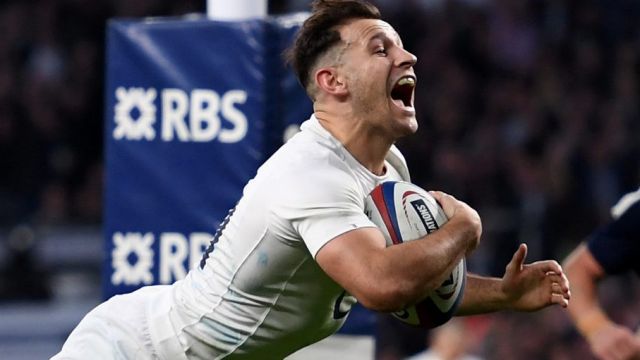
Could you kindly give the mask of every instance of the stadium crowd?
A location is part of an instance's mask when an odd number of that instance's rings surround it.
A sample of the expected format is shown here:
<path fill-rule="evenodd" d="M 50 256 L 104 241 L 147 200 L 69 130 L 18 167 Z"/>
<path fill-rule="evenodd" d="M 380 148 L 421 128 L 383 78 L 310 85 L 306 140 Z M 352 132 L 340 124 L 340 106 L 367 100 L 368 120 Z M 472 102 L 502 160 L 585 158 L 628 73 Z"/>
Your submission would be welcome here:
<path fill-rule="evenodd" d="M 470 270 L 499 276 L 520 241 L 529 244 L 529 259 L 562 258 L 596 226 L 608 220 L 609 209 L 622 194 L 638 187 L 640 164 L 640 123 L 638 101 L 640 38 L 640 2 L 629 0 L 546 0 L 542 1 L 476 0 L 373 1 L 402 36 L 405 46 L 418 56 L 417 112 L 421 126 L 419 132 L 397 144 L 405 152 L 414 181 L 426 189 L 440 189 L 468 202 L 483 216 L 484 231 L 482 251 L 469 258 Z M 0 4 L 0 209 L 0 226 L 8 229 L 17 224 L 46 225 L 101 224 L 103 173 L 102 144 L 105 25 L 108 18 L 177 15 L 204 11 L 204 1 L 146 0 L 142 1 L 18 0 Z M 589 359 L 588 347 L 576 333 L 563 310 L 554 308 L 535 315 L 499 314 L 467 319 L 479 339 L 473 343 L 475 353 L 488 359 Z M 605 306 L 613 312 L 611 316 L 633 327 L 640 319 L 637 279 L 620 278 L 608 284 Z M 308 1 L 269 0 L 270 12 L 275 14 L 307 9 Z"/>

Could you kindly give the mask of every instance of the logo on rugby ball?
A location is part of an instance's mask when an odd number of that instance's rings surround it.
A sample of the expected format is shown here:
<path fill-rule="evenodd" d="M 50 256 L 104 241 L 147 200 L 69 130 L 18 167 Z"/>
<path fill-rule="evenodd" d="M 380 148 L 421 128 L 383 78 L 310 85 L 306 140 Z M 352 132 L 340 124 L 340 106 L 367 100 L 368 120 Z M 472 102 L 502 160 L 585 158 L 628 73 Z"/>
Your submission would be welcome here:
<path fill-rule="evenodd" d="M 407 201 L 411 205 L 414 211 L 418 214 L 421 221 L 428 234 L 440 228 L 439 227 L 434 216 L 429 207 L 425 202 L 421 195 L 413 191 L 406 191 L 402 196 L 402 202 L 405 215 L 409 218 L 407 207 Z"/>

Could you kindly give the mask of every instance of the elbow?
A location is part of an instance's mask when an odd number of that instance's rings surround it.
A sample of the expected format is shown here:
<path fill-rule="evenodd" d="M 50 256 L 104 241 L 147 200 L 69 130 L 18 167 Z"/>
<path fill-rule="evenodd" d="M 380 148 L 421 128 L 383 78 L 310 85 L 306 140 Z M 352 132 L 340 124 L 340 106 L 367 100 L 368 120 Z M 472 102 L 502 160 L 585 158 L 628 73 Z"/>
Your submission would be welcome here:
<path fill-rule="evenodd" d="M 369 310 L 380 312 L 393 312 L 398 311 L 410 305 L 410 302 L 406 301 L 400 293 L 390 291 L 386 292 L 380 291 L 371 291 L 361 295 L 360 297 L 357 297 L 359 303 Z"/>
<path fill-rule="evenodd" d="M 585 245 L 583 244 L 574 249 L 562 262 L 561 265 L 563 270 L 565 274 L 568 278 L 574 278 L 579 275 L 581 270 L 585 270 L 589 268 L 588 255 L 588 251 Z"/>
<path fill-rule="evenodd" d="M 397 281 L 382 284 L 378 280 L 378 284 L 369 287 L 356 296 L 358 302 L 366 308 L 378 312 L 394 312 L 402 310 L 420 301 L 425 297 L 429 290 L 422 286 L 408 282 Z"/>

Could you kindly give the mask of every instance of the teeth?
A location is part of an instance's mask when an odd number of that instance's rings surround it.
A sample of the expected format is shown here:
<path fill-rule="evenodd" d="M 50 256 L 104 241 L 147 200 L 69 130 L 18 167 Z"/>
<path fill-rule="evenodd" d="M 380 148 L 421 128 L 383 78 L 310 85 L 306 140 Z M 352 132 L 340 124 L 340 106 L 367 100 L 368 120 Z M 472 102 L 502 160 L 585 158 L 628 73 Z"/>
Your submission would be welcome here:
<path fill-rule="evenodd" d="M 415 81 L 413 78 L 409 77 L 403 77 L 405 78 L 401 78 L 398 82 L 397 85 L 401 86 L 406 85 L 415 85 Z"/>

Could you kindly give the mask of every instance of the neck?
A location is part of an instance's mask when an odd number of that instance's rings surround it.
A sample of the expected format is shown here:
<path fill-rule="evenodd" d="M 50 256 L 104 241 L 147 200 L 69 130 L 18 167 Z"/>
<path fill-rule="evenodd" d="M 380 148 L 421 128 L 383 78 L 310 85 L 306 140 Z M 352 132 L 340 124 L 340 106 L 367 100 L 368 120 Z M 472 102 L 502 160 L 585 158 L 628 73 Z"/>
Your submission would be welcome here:
<path fill-rule="evenodd" d="M 383 175 L 385 171 L 384 166 L 384 161 L 387 154 L 394 141 L 377 129 L 373 128 L 361 119 L 348 113 L 343 114 L 339 116 L 324 110 L 316 108 L 314 113 L 320 124 L 336 138 L 340 141 L 350 154 L 360 162 L 363 166 L 376 175 Z"/>

